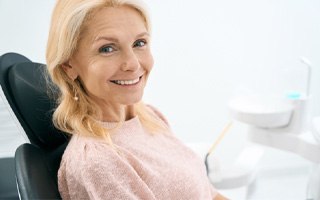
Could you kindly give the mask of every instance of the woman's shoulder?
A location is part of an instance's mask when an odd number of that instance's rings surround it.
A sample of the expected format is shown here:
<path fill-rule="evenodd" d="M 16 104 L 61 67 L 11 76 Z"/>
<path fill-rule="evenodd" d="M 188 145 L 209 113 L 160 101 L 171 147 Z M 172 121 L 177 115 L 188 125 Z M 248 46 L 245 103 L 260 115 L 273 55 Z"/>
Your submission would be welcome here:
<path fill-rule="evenodd" d="M 113 191 L 113 186 L 117 187 L 121 187 L 123 171 L 128 171 L 128 168 L 125 162 L 119 154 L 109 145 L 101 139 L 97 139 L 88 137 L 73 135 L 63 155 L 58 173 L 58 183 L 60 194 L 67 199 L 71 196 L 75 197 L 75 199 L 83 198 L 88 199 L 91 194 L 97 195 L 101 195 L 101 200 L 108 193 Z M 105 191 L 101 191 L 100 188 L 105 189 Z"/>
<path fill-rule="evenodd" d="M 113 148 L 101 139 L 85 136 L 77 135 L 73 135 L 62 157 L 62 160 L 59 168 L 63 168 L 63 165 L 67 165 L 72 168 L 74 167 L 80 170 L 84 170 L 90 166 L 100 162 L 107 157 L 109 158 L 108 161 L 111 161 L 111 158 L 116 156 L 116 152 L 112 149 Z"/>

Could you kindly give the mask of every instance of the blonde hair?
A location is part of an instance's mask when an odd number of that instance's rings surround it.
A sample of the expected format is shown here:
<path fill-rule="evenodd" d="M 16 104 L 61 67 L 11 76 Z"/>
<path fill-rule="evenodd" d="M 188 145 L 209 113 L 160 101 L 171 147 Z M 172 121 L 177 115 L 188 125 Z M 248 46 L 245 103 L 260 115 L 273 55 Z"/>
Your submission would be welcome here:
<path fill-rule="evenodd" d="M 68 61 L 75 51 L 79 41 L 87 23 L 96 11 L 104 7 L 128 6 L 133 8 L 139 12 L 144 19 L 147 30 L 151 32 L 150 22 L 147 11 L 144 4 L 140 1 L 134 0 L 59 0 L 53 11 L 47 46 L 46 59 L 48 73 L 51 79 L 60 89 L 60 93 L 57 101 L 58 105 L 53 115 L 53 123 L 58 129 L 71 134 L 78 134 L 101 137 L 110 139 L 109 131 L 100 122 L 102 114 L 101 110 L 97 105 L 85 92 L 80 81 L 72 81 L 62 68 L 62 64 Z M 161 119 L 155 115 L 144 103 L 140 102 L 134 105 L 140 120 L 144 127 L 151 132 L 155 132 L 166 127 Z M 78 101 L 74 100 L 75 90 L 78 97 Z M 119 127 L 124 120 L 120 119 Z"/>

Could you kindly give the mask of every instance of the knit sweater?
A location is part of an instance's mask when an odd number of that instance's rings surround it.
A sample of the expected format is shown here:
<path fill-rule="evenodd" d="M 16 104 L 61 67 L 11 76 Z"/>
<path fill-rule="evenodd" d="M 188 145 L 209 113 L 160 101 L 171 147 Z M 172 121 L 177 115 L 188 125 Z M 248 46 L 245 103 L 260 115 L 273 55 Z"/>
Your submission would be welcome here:
<path fill-rule="evenodd" d="M 112 136 L 112 141 L 119 151 L 116 151 L 104 141 L 96 138 L 77 135 L 73 135 L 63 155 L 58 174 L 58 184 L 60 193 L 63 199 L 93 199 L 97 200 L 101 199 L 122 200 L 212 200 L 218 194 L 207 177 L 203 160 L 174 136 L 170 130 L 166 133 L 157 133 L 151 134 L 143 128 L 138 116 L 135 117 L 124 122 L 122 126 L 116 129 Z M 153 110 L 164 122 L 164 118 L 158 111 Z M 113 126 L 114 123 L 103 122 L 105 126 Z"/>

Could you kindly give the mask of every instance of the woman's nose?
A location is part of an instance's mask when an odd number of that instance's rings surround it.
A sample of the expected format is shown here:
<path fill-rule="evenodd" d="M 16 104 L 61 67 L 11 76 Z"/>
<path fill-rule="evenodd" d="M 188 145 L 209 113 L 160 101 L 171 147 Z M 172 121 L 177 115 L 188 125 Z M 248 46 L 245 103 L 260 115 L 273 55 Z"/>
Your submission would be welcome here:
<path fill-rule="evenodd" d="M 140 65 L 139 60 L 137 56 L 133 50 L 128 50 L 123 54 L 122 59 L 121 70 L 124 71 L 135 71 L 140 68 Z"/>

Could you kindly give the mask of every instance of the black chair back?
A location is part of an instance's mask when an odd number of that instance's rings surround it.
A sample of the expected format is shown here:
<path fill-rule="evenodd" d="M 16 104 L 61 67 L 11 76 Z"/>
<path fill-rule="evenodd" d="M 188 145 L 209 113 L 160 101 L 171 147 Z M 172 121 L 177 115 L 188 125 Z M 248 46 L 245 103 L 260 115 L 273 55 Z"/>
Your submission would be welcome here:
<path fill-rule="evenodd" d="M 67 145 L 68 139 L 67 135 L 56 129 L 52 123 L 52 116 L 55 106 L 55 99 L 60 91 L 53 86 L 52 82 L 46 80 L 45 75 L 46 66 L 42 64 L 32 62 L 24 56 L 14 53 L 9 53 L 0 56 L 0 83 L 4 93 L 14 113 L 19 121 L 31 143 L 22 145 L 16 150 L 15 159 L 16 176 L 18 188 L 21 199 L 57 199 L 61 198 L 58 191 L 57 182 L 57 172 L 59 168 L 61 157 Z M 48 90 L 50 88 L 53 90 Z"/>

